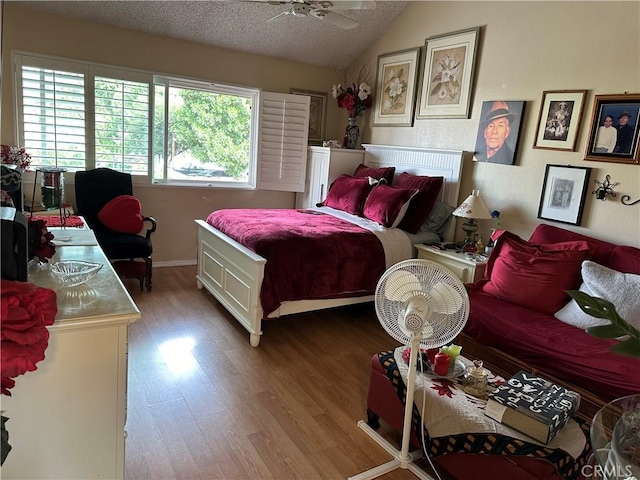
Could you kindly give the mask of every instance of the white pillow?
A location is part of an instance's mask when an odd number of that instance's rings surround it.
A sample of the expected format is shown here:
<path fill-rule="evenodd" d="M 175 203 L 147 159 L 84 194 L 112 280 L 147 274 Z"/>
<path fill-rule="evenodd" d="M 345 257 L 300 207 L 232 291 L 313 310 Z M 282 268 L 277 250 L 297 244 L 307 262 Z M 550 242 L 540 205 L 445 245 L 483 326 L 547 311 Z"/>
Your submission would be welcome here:
<path fill-rule="evenodd" d="M 620 316 L 635 328 L 640 329 L 640 275 L 619 272 L 588 260 L 584 260 L 581 270 L 583 282 L 579 290 L 592 296 L 602 298 L 611 302 Z M 567 305 L 554 314 L 556 318 L 568 324 L 584 329 L 594 326 L 609 324 L 609 320 L 598 319 L 583 312 L 573 298 Z"/>

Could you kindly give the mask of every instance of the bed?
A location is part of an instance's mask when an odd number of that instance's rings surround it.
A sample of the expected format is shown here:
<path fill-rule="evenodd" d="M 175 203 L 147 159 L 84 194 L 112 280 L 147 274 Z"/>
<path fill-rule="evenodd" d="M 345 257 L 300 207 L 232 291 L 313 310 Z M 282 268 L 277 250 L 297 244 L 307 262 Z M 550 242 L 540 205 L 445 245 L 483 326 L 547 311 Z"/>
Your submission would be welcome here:
<path fill-rule="evenodd" d="M 198 235 L 197 270 L 197 287 L 209 291 L 249 333 L 251 346 L 258 347 L 262 333 L 262 321 L 282 316 L 322 309 L 373 301 L 373 292 L 354 292 L 347 296 L 341 294 L 334 298 L 305 298 L 282 302 L 274 309 L 265 314 L 261 301 L 261 296 L 267 259 L 207 222 L 204 218 L 196 220 Z M 404 172 L 413 175 L 443 177 L 444 181 L 439 198 L 442 203 L 457 206 L 464 151 L 460 151 L 365 144 L 364 164 L 372 168 L 395 167 L 396 178 Z M 450 221 L 443 235 L 446 241 L 452 240 L 455 223 Z M 409 237 L 409 243 L 420 241 L 418 237 Z M 309 271 L 307 275 L 314 275 L 315 271 Z M 344 171 L 349 175 L 354 172 Z"/>

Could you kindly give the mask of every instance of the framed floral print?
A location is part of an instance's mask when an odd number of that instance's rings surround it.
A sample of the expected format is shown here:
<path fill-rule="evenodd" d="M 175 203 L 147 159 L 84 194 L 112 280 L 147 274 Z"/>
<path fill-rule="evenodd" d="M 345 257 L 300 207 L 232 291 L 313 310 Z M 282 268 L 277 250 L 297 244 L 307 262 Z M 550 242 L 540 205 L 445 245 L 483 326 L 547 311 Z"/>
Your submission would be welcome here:
<path fill-rule="evenodd" d="M 586 197 L 588 184 L 591 168 L 587 167 L 578 167 L 562 165 L 547 165 L 543 184 L 543 188 L 538 211 L 538 218 L 575 225 L 580 225 Z"/>
<path fill-rule="evenodd" d="M 297 95 L 305 95 L 310 97 L 309 127 L 308 134 L 308 143 L 311 145 L 321 145 L 325 135 L 325 124 L 327 100 L 327 93 L 300 89 L 296 88 L 290 88 L 290 93 Z"/>
<path fill-rule="evenodd" d="M 585 159 L 588 160 L 632 164 L 640 164 L 640 94 L 622 94 L 618 95 L 595 95 L 590 131 Z"/>
<path fill-rule="evenodd" d="M 581 121 L 584 99 L 588 90 L 563 90 L 559 91 L 544 91 L 538 121 L 536 138 L 533 148 L 566 151 L 575 151 Z"/>
<path fill-rule="evenodd" d="M 427 38 L 418 106 L 417 119 L 436 118 L 469 118 L 472 88 L 477 50 L 480 32 L 480 27 Z"/>
<path fill-rule="evenodd" d="M 417 80 L 420 57 L 420 47 L 381 55 L 378 58 L 376 81 L 376 93 L 375 108 L 373 114 L 372 126 L 413 126 Z"/>

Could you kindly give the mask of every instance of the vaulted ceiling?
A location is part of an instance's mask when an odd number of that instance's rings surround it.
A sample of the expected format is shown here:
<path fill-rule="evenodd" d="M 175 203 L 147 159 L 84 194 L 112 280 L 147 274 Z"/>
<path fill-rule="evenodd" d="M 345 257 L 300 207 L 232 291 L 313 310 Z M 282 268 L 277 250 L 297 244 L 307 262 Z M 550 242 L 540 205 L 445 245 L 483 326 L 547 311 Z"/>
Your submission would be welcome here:
<path fill-rule="evenodd" d="M 304 16 L 283 13 L 291 10 L 293 4 L 304 4 L 301 0 L 289 2 L 252 0 L 166 1 L 19 1 L 21 6 L 52 13 L 211 45 L 295 61 L 342 69 L 351 64 L 411 2 L 405 1 L 374 1 L 365 2 L 334 0 L 327 2 L 306 0 L 307 4 L 328 7 L 329 15 L 336 14 L 359 23 L 355 28 L 345 29 L 335 25 L 327 19 L 321 19 L 311 14 Z M 349 9 L 359 3 L 370 8 Z M 337 18 L 337 22 L 350 24 L 348 20 Z M 267 21 L 279 14 L 283 14 L 271 21 Z"/>

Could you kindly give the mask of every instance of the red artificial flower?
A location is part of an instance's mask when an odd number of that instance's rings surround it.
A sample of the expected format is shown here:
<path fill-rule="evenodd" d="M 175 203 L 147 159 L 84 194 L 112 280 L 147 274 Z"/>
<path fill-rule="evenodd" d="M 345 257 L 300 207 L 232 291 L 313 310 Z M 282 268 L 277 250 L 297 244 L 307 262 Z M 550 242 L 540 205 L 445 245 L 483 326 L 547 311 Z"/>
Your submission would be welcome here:
<path fill-rule="evenodd" d="M 49 332 L 46 327 L 53 324 L 57 313 L 56 293 L 52 290 L 39 287 L 27 282 L 20 282 L 1 279 L 0 314 L 2 321 L 0 325 L 0 372 L 1 382 L 0 393 L 10 395 L 9 389 L 15 385 L 13 378 L 25 373 L 37 369 L 36 364 L 45 358 L 45 351 L 48 345 Z"/>

